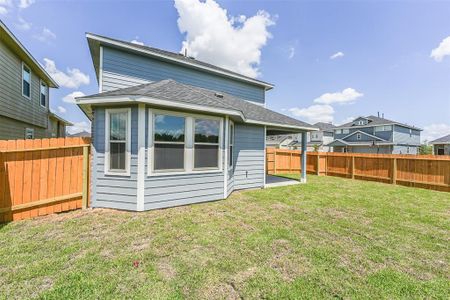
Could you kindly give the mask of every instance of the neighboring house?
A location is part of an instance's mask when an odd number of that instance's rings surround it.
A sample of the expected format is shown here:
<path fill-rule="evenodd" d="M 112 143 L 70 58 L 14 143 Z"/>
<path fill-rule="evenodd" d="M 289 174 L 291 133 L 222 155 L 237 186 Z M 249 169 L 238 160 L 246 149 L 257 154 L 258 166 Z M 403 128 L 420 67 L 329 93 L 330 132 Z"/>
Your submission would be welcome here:
<path fill-rule="evenodd" d="M 105 207 L 140 211 L 227 198 L 231 191 L 252 188 L 261 188 L 265 186 L 265 135 L 284 133 L 304 133 L 314 129 L 311 125 L 272 111 L 265 108 L 265 92 L 273 88 L 271 84 L 233 72 L 175 53 L 91 34 L 86 34 L 99 86 L 99 94 L 77 98 L 76 102 L 92 122 L 92 192 L 91 202 L 93 207 Z M 306 171 L 306 154 L 301 159 Z M 306 179 L 304 171 L 302 179 Z"/>
<path fill-rule="evenodd" d="M 429 143 L 433 146 L 433 151 L 434 155 L 450 155 L 450 134 L 445 136 L 444 136 L 435 140 Z"/>
<path fill-rule="evenodd" d="M 383 154 L 418 154 L 418 150 L 420 145 L 420 133 L 422 129 L 409 125 L 375 116 L 370 116 L 366 117 L 359 117 L 351 122 L 342 125 L 335 128 L 334 133 L 334 141 L 327 145 L 333 147 L 334 152 L 376 153 Z"/>
<path fill-rule="evenodd" d="M 52 112 L 49 112 L 49 118 L 48 131 L 49 133 L 48 137 L 56 138 L 65 137 L 66 137 L 66 130 L 67 126 L 73 126 L 73 124 L 64 119 Z"/>
<path fill-rule="evenodd" d="M 333 141 L 334 130 L 335 126 L 330 123 L 319 122 L 312 125 L 320 130 L 316 131 L 307 133 L 307 151 L 331 152 L 333 148 L 326 145 Z M 301 134 L 295 135 L 287 135 L 267 136 L 266 147 L 271 148 L 275 148 L 295 150 L 301 149 Z"/>
<path fill-rule="evenodd" d="M 91 137 L 91 133 L 90 133 L 86 131 L 82 131 L 77 133 L 71 134 L 69 134 L 69 137 Z"/>
<path fill-rule="evenodd" d="M 271 136 L 266 136 L 266 148 L 288 149 L 290 149 L 289 145 L 293 142 L 297 140 L 297 135 L 269 135 Z"/>
<path fill-rule="evenodd" d="M 60 118 L 51 113 L 49 109 L 49 88 L 58 88 L 57 84 L 49 75 L 39 63 L 10 31 L 5 24 L 0 21 L 0 139 L 22 139 L 51 137 L 55 132 L 54 124 L 59 127 L 55 130 L 57 135 L 66 131 L 60 127 L 68 123 L 65 121 L 59 122 Z"/>

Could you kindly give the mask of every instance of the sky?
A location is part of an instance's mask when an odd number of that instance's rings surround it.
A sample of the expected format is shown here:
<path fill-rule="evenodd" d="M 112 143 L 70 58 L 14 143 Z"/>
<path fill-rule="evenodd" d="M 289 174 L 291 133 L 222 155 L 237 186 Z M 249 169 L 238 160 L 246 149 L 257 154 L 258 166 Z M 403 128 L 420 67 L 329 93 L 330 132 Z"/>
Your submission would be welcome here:
<path fill-rule="evenodd" d="M 389 119 L 423 128 L 422 140 L 430 140 L 450 133 L 450 1 L 249 1 L 190 0 L 144 1 L 78 1 L 0 0 L 0 18 L 60 85 L 60 89 L 52 89 L 50 95 L 50 108 L 76 125 L 69 132 L 89 130 L 89 121 L 73 102 L 73 97 L 98 93 L 98 85 L 85 36 L 86 31 L 177 52 L 187 50 L 190 56 L 275 84 L 275 88 L 266 93 L 267 107 L 310 123 L 321 121 L 341 124 L 359 116 L 375 115 L 379 112 Z"/>

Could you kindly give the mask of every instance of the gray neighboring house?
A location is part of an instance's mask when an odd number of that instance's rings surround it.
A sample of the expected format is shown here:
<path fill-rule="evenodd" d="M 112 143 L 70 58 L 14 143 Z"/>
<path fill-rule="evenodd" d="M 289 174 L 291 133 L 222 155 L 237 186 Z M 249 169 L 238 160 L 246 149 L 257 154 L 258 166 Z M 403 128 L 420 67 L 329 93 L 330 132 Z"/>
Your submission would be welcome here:
<path fill-rule="evenodd" d="M 318 129 L 318 131 L 310 132 L 307 133 L 307 151 L 332 152 L 333 148 L 327 145 L 334 140 L 334 131 L 335 125 L 328 123 L 323 122 L 319 122 L 312 125 Z M 288 135 L 268 136 L 266 142 L 266 147 L 271 148 L 288 149 L 293 150 L 297 150 L 301 149 L 301 133 L 296 135 Z"/>
<path fill-rule="evenodd" d="M 450 155 L 450 134 L 447 135 L 432 141 L 430 143 L 433 147 L 433 151 L 434 155 Z"/>
<path fill-rule="evenodd" d="M 49 111 L 49 88 L 58 88 L 57 84 L 37 61 L 11 32 L 4 23 L 0 21 L 0 139 L 14 139 L 56 137 L 60 137 L 65 136 L 65 126 L 72 125 Z"/>
<path fill-rule="evenodd" d="M 295 134 L 301 133 L 306 137 L 307 131 L 316 130 L 313 126 L 265 108 L 265 92 L 273 88 L 271 84 L 175 53 L 88 33 L 87 39 L 99 86 L 99 93 L 76 99 L 78 105 L 92 122 L 92 206 L 139 211 L 223 199 L 235 190 L 266 187 L 265 156 L 265 145 L 266 135 Z M 301 162 L 306 171 L 306 155 L 302 155 Z M 302 172 L 301 179 L 306 181 L 306 173 Z"/>
<path fill-rule="evenodd" d="M 379 117 L 375 116 L 369 116 L 365 117 L 359 117 L 348 123 L 342 125 L 335 128 L 334 133 L 334 141 L 327 145 L 333 147 L 333 152 L 375 153 L 384 154 L 418 154 L 418 150 L 420 145 L 420 133 L 422 129 L 409 125 Z"/>

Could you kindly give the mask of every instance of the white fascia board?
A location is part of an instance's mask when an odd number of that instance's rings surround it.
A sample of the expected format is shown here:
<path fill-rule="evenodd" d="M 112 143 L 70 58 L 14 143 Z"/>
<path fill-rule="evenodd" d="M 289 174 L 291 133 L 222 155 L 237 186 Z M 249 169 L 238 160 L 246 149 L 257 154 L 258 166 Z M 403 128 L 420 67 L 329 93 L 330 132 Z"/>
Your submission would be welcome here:
<path fill-rule="evenodd" d="M 98 41 L 102 43 L 108 44 L 123 48 L 130 50 L 139 52 L 144 53 L 150 56 L 157 57 L 161 59 L 177 62 L 177 63 L 187 65 L 193 68 L 199 69 L 206 70 L 210 72 L 220 74 L 224 76 L 233 78 L 252 83 L 260 86 L 264 86 L 266 91 L 272 89 L 274 85 L 266 83 L 243 76 L 237 74 L 233 74 L 223 71 L 196 64 L 194 64 L 181 60 L 170 57 L 166 55 L 156 53 L 152 51 L 133 46 L 128 44 L 102 37 L 88 33 L 87 32 L 86 38 Z"/>
<path fill-rule="evenodd" d="M 291 125 L 275 123 L 273 123 L 261 121 L 249 119 L 248 120 L 247 118 L 246 123 L 263 125 L 268 126 L 276 127 L 281 128 L 294 129 L 302 131 L 319 131 L 319 129 L 314 127 L 307 127 Z"/>
<path fill-rule="evenodd" d="M 364 134 L 364 135 L 375 138 L 381 141 L 386 141 L 386 140 L 376 136 L 370 134 L 359 130 L 358 130 L 354 132 L 349 134 L 346 136 L 340 139 L 342 139 L 343 140 L 349 137 L 358 133 Z"/>

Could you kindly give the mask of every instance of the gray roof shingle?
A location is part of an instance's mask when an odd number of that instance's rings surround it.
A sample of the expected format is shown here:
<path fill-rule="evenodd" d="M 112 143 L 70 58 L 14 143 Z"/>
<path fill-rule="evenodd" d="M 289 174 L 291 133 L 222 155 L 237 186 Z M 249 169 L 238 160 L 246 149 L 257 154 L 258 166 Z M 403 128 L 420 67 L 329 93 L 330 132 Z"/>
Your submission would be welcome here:
<path fill-rule="evenodd" d="M 231 110 L 241 112 L 245 119 L 259 122 L 293 126 L 297 127 L 308 128 L 315 130 L 316 128 L 312 125 L 276 112 L 234 96 L 224 93 L 202 88 L 180 83 L 170 79 L 159 81 L 101 93 L 78 98 L 79 104 L 82 104 L 83 99 L 91 99 L 107 97 L 124 96 L 143 96 L 157 99 L 203 106 L 221 109 Z"/>
<path fill-rule="evenodd" d="M 431 144 L 450 143 L 450 134 L 449 134 L 445 136 L 444 136 L 430 142 Z"/>
<path fill-rule="evenodd" d="M 388 119 L 382 118 L 375 116 L 371 115 L 366 117 L 361 117 L 370 120 L 370 122 L 366 125 L 354 125 L 353 122 L 349 122 L 336 127 L 337 129 L 341 128 L 356 127 L 362 127 L 373 126 L 382 125 L 397 124 L 405 127 L 414 129 L 418 130 L 422 130 L 421 129 L 414 126 L 394 121 Z"/>
<path fill-rule="evenodd" d="M 322 131 L 331 132 L 333 132 L 334 128 L 336 128 L 336 126 L 330 123 L 320 122 L 318 122 L 314 124 L 313 125 L 318 128 Z"/>

